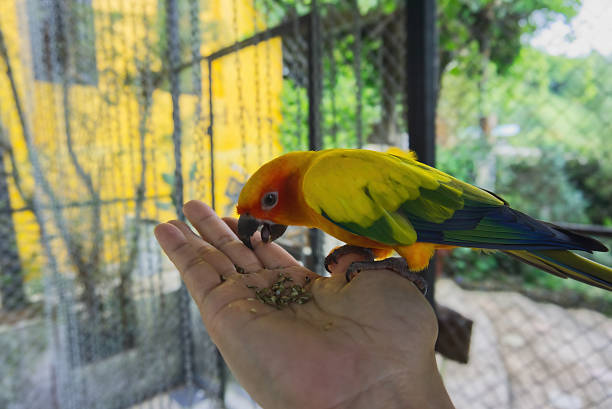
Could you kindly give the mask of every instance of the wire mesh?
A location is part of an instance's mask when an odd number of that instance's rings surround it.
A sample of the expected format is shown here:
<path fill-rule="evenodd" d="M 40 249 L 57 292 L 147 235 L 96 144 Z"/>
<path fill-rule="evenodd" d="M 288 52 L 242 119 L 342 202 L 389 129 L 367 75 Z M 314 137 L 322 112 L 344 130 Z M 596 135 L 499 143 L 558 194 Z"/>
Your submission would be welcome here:
<path fill-rule="evenodd" d="M 235 384 L 175 273 L 151 234 L 156 222 L 179 217 L 183 200 L 198 199 L 211 203 L 220 214 L 231 215 L 243 183 L 259 165 L 283 151 L 324 147 L 408 148 L 406 92 L 406 12 L 401 1 L 166 0 L 121 2 L 110 0 L 9 0 L 0 4 L 0 272 L 0 408 L 256 407 Z M 609 191 L 588 184 L 582 164 L 597 149 L 597 160 L 588 162 L 595 174 L 605 168 L 611 145 L 603 138 L 612 126 L 605 113 L 611 102 L 609 57 L 596 52 L 573 64 L 562 57 L 533 67 L 523 62 L 544 58 L 524 42 L 516 64 L 500 69 L 494 53 L 484 60 L 478 42 L 482 10 L 462 7 L 470 2 L 439 2 L 441 85 L 438 104 L 439 163 L 442 168 L 507 196 L 523 194 L 531 199 L 521 202 L 529 214 L 551 220 L 603 224 L 609 214 L 583 203 L 610 200 Z M 612 335 L 610 300 L 599 289 L 576 293 L 576 287 L 538 292 L 519 279 L 517 264 L 498 258 L 482 267 L 472 253 L 456 251 L 438 262 L 455 281 L 441 280 L 436 299 L 474 321 L 469 364 L 460 364 L 439 356 L 440 369 L 457 408 L 602 408 L 611 406 Z M 320 267 L 320 255 L 338 243 L 298 228 L 288 230 L 283 243 L 301 262 Z M 539 183 L 533 175 L 544 162 L 553 177 L 574 164 L 574 178 Z M 537 14 L 511 9 L 512 21 L 543 27 Z M 569 140 L 577 155 L 553 147 L 555 141 Z M 582 132 L 593 138 L 593 149 L 574 136 Z M 492 270 L 486 281 L 477 274 Z"/>

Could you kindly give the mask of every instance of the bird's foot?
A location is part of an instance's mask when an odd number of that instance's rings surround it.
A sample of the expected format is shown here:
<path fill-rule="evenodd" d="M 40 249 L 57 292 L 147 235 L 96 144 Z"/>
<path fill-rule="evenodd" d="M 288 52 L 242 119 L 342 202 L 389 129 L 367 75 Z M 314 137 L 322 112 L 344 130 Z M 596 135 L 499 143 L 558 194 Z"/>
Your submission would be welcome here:
<path fill-rule="evenodd" d="M 348 254 L 355 253 L 362 255 L 369 261 L 374 261 L 374 257 L 372 249 L 357 246 L 349 245 L 343 245 L 332 250 L 326 258 L 325 257 L 324 263 L 326 270 L 331 273 L 329 266 L 332 264 L 336 264 L 341 256 Z"/>
<path fill-rule="evenodd" d="M 427 294 L 427 283 L 423 276 L 420 274 L 410 271 L 406 262 L 402 257 L 392 257 L 381 260 L 375 261 L 360 261 L 351 263 L 346 272 L 346 278 L 348 283 L 350 281 L 359 273 L 366 270 L 376 270 L 385 269 L 390 270 L 411 281 L 423 294 Z"/>

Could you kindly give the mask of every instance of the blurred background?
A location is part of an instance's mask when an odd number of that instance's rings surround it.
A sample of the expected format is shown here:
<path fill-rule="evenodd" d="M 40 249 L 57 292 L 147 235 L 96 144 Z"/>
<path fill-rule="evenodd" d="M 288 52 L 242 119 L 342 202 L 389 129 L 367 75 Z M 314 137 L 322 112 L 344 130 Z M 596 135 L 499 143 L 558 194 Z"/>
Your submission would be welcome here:
<path fill-rule="evenodd" d="M 606 0 L 325 0 L 1 0 L 0 5 L 0 408 L 253 408 L 257 407 L 235 382 L 210 340 L 177 274 L 156 244 L 151 231 L 158 222 L 181 217 L 181 203 L 196 198 L 213 205 L 219 214 L 232 215 L 241 186 L 260 164 L 285 151 L 337 147 L 385 149 L 389 146 L 415 149 L 423 160 L 466 181 L 498 193 L 520 211 L 592 234 L 612 248 L 612 3 Z M 551 276 L 504 256 L 460 249 L 438 255 L 428 277 L 435 281 L 435 300 L 473 321 L 467 364 L 440 354 L 438 364 L 456 408 L 611 408 L 612 398 L 612 296 L 603 290 Z M 300 261 L 317 270 L 334 240 L 296 227 L 285 235 L 283 243 Z M 611 253 L 595 255 L 597 261 L 612 266 Z"/>

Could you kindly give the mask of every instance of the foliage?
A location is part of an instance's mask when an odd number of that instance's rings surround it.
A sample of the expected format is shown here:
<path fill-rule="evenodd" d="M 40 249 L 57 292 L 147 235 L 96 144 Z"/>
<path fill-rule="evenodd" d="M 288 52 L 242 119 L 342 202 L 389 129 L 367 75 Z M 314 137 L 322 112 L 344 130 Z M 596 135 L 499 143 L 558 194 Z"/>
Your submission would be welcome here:
<path fill-rule="evenodd" d="M 608 112 L 612 101 L 607 90 L 612 89 L 611 68 L 607 60 L 596 52 L 581 58 L 554 56 L 528 46 L 523 46 L 513 65 L 504 72 L 491 74 L 485 89 L 479 89 L 476 78 L 469 76 L 469 70 L 458 67 L 445 73 L 439 107 L 439 122 L 443 129 L 453 130 L 441 135 L 437 166 L 469 182 L 476 181 L 482 159 L 496 151 L 496 191 L 518 209 L 538 218 L 554 221 L 601 224 L 609 223 L 612 189 L 607 181 L 612 180 L 612 170 L 607 159 L 610 155 Z M 560 291 L 569 289 L 585 294 L 594 294 L 586 285 L 552 277 L 502 255 L 483 256 L 474 252 L 458 250 L 446 261 L 447 271 L 466 282 L 494 281 L 515 288 L 535 286 Z M 484 110 L 477 103 L 486 101 L 485 112 L 499 125 L 511 125 L 518 129 L 517 134 L 504 136 L 494 133 L 487 141 L 477 123 Z M 607 265 L 612 265 L 612 256 L 598 252 L 593 258 Z"/>
<path fill-rule="evenodd" d="M 283 82 L 283 87 L 281 95 L 282 113 L 284 119 L 280 126 L 279 133 L 280 143 L 285 151 L 308 150 L 308 102 L 306 89 L 297 86 L 293 80 L 287 79 Z"/>
<path fill-rule="evenodd" d="M 585 199 L 586 211 L 591 223 L 609 226 L 612 226 L 612 214 L 610 211 L 610 205 L 612 197 L 612 167 L 609 161 L 599 161 L 593 158 L 582 161 L 574 159 L 565 164 L 565 171 L 570 181 L 575 187 L 581 191 Z"/>
<path fill-rule="evenodd" d="M 261 15 L 266 17 L 269 26 L 276 26 L 290 15 L 305 15 L 311 11 L 312 3 L 310 0 L 255 0 L 254 3 L 256 9 L 260 11 Z M 343 7 L 346 8 L 347 4 L 351 7 L 357 6 L 361 14 L 365 14 L 374 11 L 381 11 L 388 14 L 395 10 L 398 2 L 395 0 L 353 0 L 349 2 L 336 0 L 319 0 L 318 4 L 321 14 L 332 13 Z"/>
<path fill-rule="evenodd" d="M 378 73 L 375 65 L 363 63 L 360 72 L 364 85 L 361 101 L 351 96 L 355 95 L 356 83 L 354 60 L 354 35 L 350 35 L 337 42 L 335 48 L 327 52 L 322 61 L 324 74 L 334 72 L 336 75 L 324 75 L 321 110 L 321 127 L 324 147 L 354 147 L 358 146 L 356 129 L 359 119 L 363 125 L 362 136 L 364 142 L 374 131 L 375 123 L 380 119 L 381 113 L 380 93 L 376 87 L 376 77 Z M 290 78 L 284 80 L 281 98 L 283 119 L 280 129 L 280 141 L 285 151 L 301 150 L 308 149 L 308 101 L 307 88 L 296 85 L 301 81 Z M 362 45 L 363 60 L 373 53 L 378 44 L 376 41 Z M 361 116 L 357 115 L 359 105 Z"/>
<path fill-rule="evenodd" d="M 442 72 L 453 61 L 460 60 L 472 75 L 476 74 L 483 57 L 490 59 L 500 73 L 504 73 L 513 63 L 521 49 L 521 36 L 535 31 L 537 26 L 544 24 L 552 18 L 560 14 L 568 18 L 574 17 L 581 0 L 442 0 L 438 3 L 439 18 L 440 67 Z M 530 17 L 537 11 L 538 25 Z"/>
<path fill-rule="evenodd" d="M 585 223 L 589 222 L 585 212 L 586 203 L 581 192 L 571 184 L 565 171 L 566 161 L 559 148 L 552 146 L 542 146 L 539 151 L 539 155 L 523 158 L 512 158 L 502 157 L 498 165 L 497 192 L 512 204 L 517 202 L 518 209 L 535 217 L 546 220 L 571 222 L 576 223 Z"/>
<path fill-rule="evenodd" d="M 612 100 L 605 91 L 612 86 L 610 78 L 612 70 L 603 57 L 595 53 L 579 59 L 548 55 L 530 47 L 524 47 L 514 65 L 503 75 L 493 75 L 484 97 L 489 101 L 490 113 L 500 125 L 515 125 L 519 132 L 509 136 L 494 136 L 492 143 L 506 153 L 498 162 L 496 191 L 512 199 L 511 203 L 540 217 L 560 220 L 601 224 L 605 221 L 612 192 L 605 181 L 612 177 L 612 168 L 608 163 L 611 147 L 609 141 L 610 124 L 606 121 Z M 486 144 L 475 125 L 479 117 L 479 110 L 475 103 L 479 97 L 476 81 L 460 70 L 445 75 L 439 109 L 440 123 L 454 131 L 440 137 L 439 166 L 466 180 L 475 181 L 478 163 L 472 160 L 484 157 L 488 153 Z M 556 201 L 557 206 L 573 210 L 563 215 L 557 211 L 546 213 L 539 201 L 543 196 Z M 550 194 L 549 189 L 556 189 L 556 193 Z M 588 219 L 583 213 L 588 208 Z M 529 191 L 526 185 L 536 187 Z M 522 175 L 509 176 L 517 172 Z"/>

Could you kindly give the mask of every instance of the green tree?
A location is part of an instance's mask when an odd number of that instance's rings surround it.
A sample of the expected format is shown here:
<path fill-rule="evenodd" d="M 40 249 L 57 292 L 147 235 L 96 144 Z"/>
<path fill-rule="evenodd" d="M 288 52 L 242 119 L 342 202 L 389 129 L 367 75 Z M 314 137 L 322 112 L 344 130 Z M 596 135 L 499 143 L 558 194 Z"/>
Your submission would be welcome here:
<path fill-rule="evenodd" d="M 319 10 L 324 27 L 322 128 L 327 138 L 327 146 L 356 146 L 358 128 L 363 130 L 369 142 L 397 143 L 399 134 L 405 132 L 403 97 L 406 70 L 401 57 L 405 51 L 403 8 L 397 2 L 349 1 L 332 0 L 319 2 Z M 439 0 L 438 5 L 440 80 L 446 73 L 463 75 L 475 80 L 478 92 L 475 100 L 482 132 L 487 136 L 489 131 L 487 124 L 493 102 L 487 96 L 491 76 L 496 73 L 505 74 L 517 59 L 522 49 L 521 36 L 535 31 L 537 27 L 559 15 L 569 18 L 575 15 L 581 0 Z M 298 69 L 292 64 L 286 77 L 283 110 L 282 139 L 287 150 L 306 146 L 304 142 L 307 134 L 306 63 Z M 263 1 L 257 5 L 273 24 L 279 23 L 289 15 L 303 15 L 310 12 L 310 2 L 282 2 L 285 8 L 281 8 L 278 1 Z M 301 27 L 295 32 L 285 36 L 284 41 L 292 44 L 307 39 L 307 28 Z M 295 51 L 296 47 L 287 47 L 285 59 L 305 59 L 306 55 Z M 357 96 L 358 84 L 362 86 L 362 93 Z"/>

